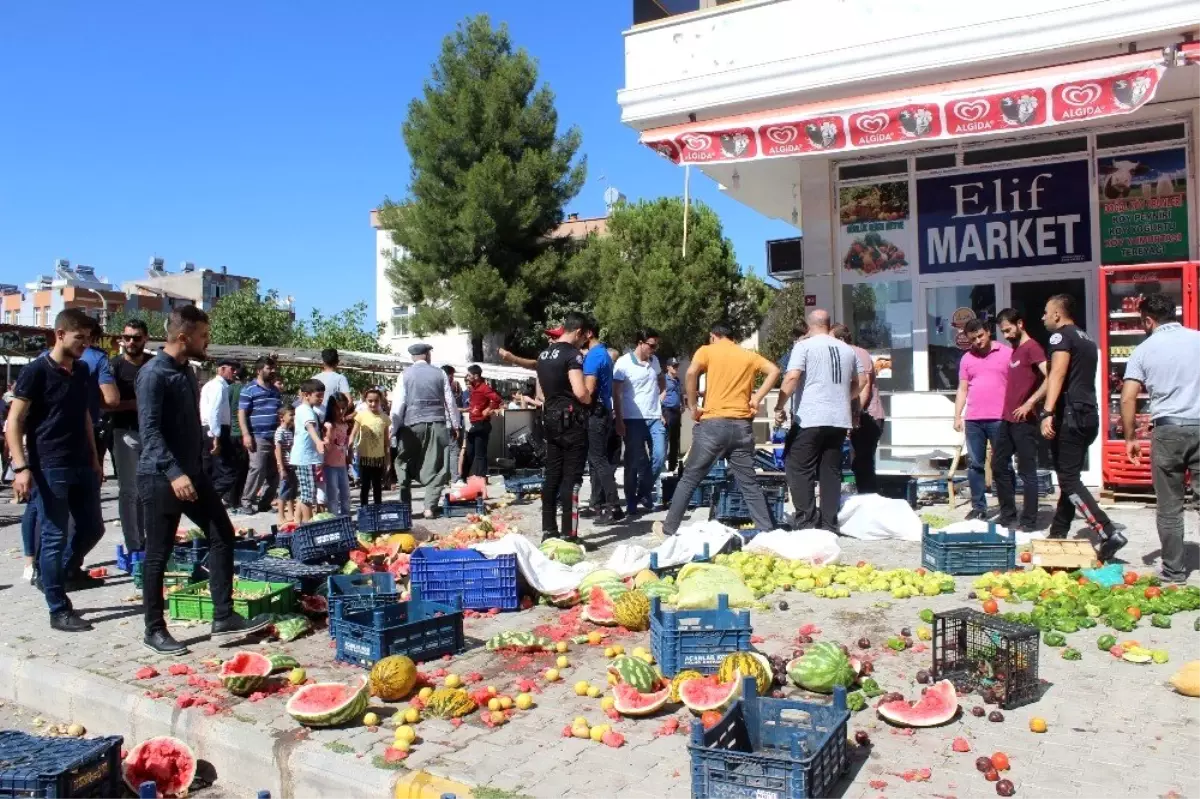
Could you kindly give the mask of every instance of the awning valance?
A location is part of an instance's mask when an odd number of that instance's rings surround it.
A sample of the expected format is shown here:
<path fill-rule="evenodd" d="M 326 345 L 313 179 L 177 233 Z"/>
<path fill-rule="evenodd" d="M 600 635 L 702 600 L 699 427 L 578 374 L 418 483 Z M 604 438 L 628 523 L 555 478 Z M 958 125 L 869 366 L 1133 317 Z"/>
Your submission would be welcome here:
<path fill-rule="evenodd" d="M 1174 54 L 1156 50 L 1053 67 L 925 86 L 902 91 L 854 97 L 649 130 L 642 134 L 641 141 L 675 163 L 717 163 L 862 150 L 921 141 L 937 141 L 984 134 L 1005 133 L 1130 113 L 1153 99 L 1169 60 L 1178 64 Z"/>

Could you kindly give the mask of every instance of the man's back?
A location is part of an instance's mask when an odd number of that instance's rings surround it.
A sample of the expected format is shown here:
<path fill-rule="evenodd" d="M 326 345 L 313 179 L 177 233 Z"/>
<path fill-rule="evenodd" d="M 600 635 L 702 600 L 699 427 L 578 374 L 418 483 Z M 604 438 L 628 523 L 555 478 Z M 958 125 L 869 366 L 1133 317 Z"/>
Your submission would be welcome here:
<path fill-rule="evenodd" d="M 739 419 L 752 419 L 756 411 L 750 408 L 750 400 L 757 375 L 770 369 L 771 363 L 759 354 L 743 348 L 728 339 L 720 339 L 714 343 L 700 347 L 693 357 L 693 363 L 704 370 L 707 378 L 704 405 L 704 417 Z"/>
<path fill-rule="evenodd" d="M 788 372 L 799 370 L 803 373 L 801 387 L 796 390 L 802 395 L 798 407 L 801 428 L 834 427 L 849 429 L 852 425 L 850 409 L 851 392 L 858 372 L 857 357 L 851 347 L 830 335 L 822 333 L 801 340 L 794 345 L 787 367 Z"/>
<path fill-rule="evenodd" d="M 1150 396 L 1149 411 L 1152 418 L 1171 417 L 1200 420 L 1200 356 L 1200 331 L 1185 328 L 1178 323 L 1168 323 L 1158 327 L 1151 336 L 1137 346 L 1126 368 L 1125 378 L 1142 382 Z"/>

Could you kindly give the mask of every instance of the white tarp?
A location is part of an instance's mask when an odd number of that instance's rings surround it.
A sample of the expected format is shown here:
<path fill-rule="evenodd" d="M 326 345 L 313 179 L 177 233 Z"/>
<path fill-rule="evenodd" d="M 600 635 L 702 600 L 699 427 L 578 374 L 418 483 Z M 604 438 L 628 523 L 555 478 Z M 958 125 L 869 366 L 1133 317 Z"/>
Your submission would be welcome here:
<path fill-rule="evenodd" d="M 989 528 L 988 522 L 981 520 L 973 520 L 956 522 L 948 525 L 940 531 L 950 534 L 986 532 Z M 1018 546 L 1024 546 L 1036 539 L 1043 539 L 1047 537 L 1046 531 L 1039 531 L 1032 533 L 1023 533 L 997 524 L 994 529 L 996 533 L 1006 537 L 1015 534 L 1015 541 Z"/>
<path fill-rule="evenodd" d="M 905 500 L 892 499 L 876 494 L 864 494 L 849 496 L 838 514 L 839 533 L 844 536 L 864 540 L 881 540 L 890 539 L 916 542 L 921 540 L 922 522 Z"/>

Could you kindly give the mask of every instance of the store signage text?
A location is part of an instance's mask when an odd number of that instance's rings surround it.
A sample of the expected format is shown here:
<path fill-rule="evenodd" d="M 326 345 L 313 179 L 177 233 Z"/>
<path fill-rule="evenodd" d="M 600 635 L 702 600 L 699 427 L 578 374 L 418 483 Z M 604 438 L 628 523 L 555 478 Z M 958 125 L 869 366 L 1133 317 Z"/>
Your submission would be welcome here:
<path fill-rule="evenodd" d="M 1091 260 L 1090 218 L 1088 214 L 1088 170 L 1086 162 L 1081 161 L 1001 170 L 975 175 L 962 175 L 918 180 L 918 207 L 920 267 L 922 273 L 1053 264 Z"/>

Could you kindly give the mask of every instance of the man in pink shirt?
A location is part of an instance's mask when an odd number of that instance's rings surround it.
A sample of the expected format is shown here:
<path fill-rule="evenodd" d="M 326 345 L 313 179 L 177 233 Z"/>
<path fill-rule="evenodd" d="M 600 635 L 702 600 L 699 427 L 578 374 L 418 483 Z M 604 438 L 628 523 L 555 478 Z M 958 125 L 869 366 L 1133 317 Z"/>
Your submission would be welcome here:
<path fill-rule="evenodd" d="M 966 518 L 970 520 L 987 518 L 985 463 L 989 441 L 995 451 L 999 441 L 1009 369 L 1011 350 L 992 340 L 990 327 L 978 319 L 971 319 L 963 328 L 972 348 L 963 354 L 959 368 L 959 383 L 955 403 L 954 430 L 964 431 L 964 405 L 965 409 L 965 435 L 969 461 L 968 479 L 973 507 Z"/>

